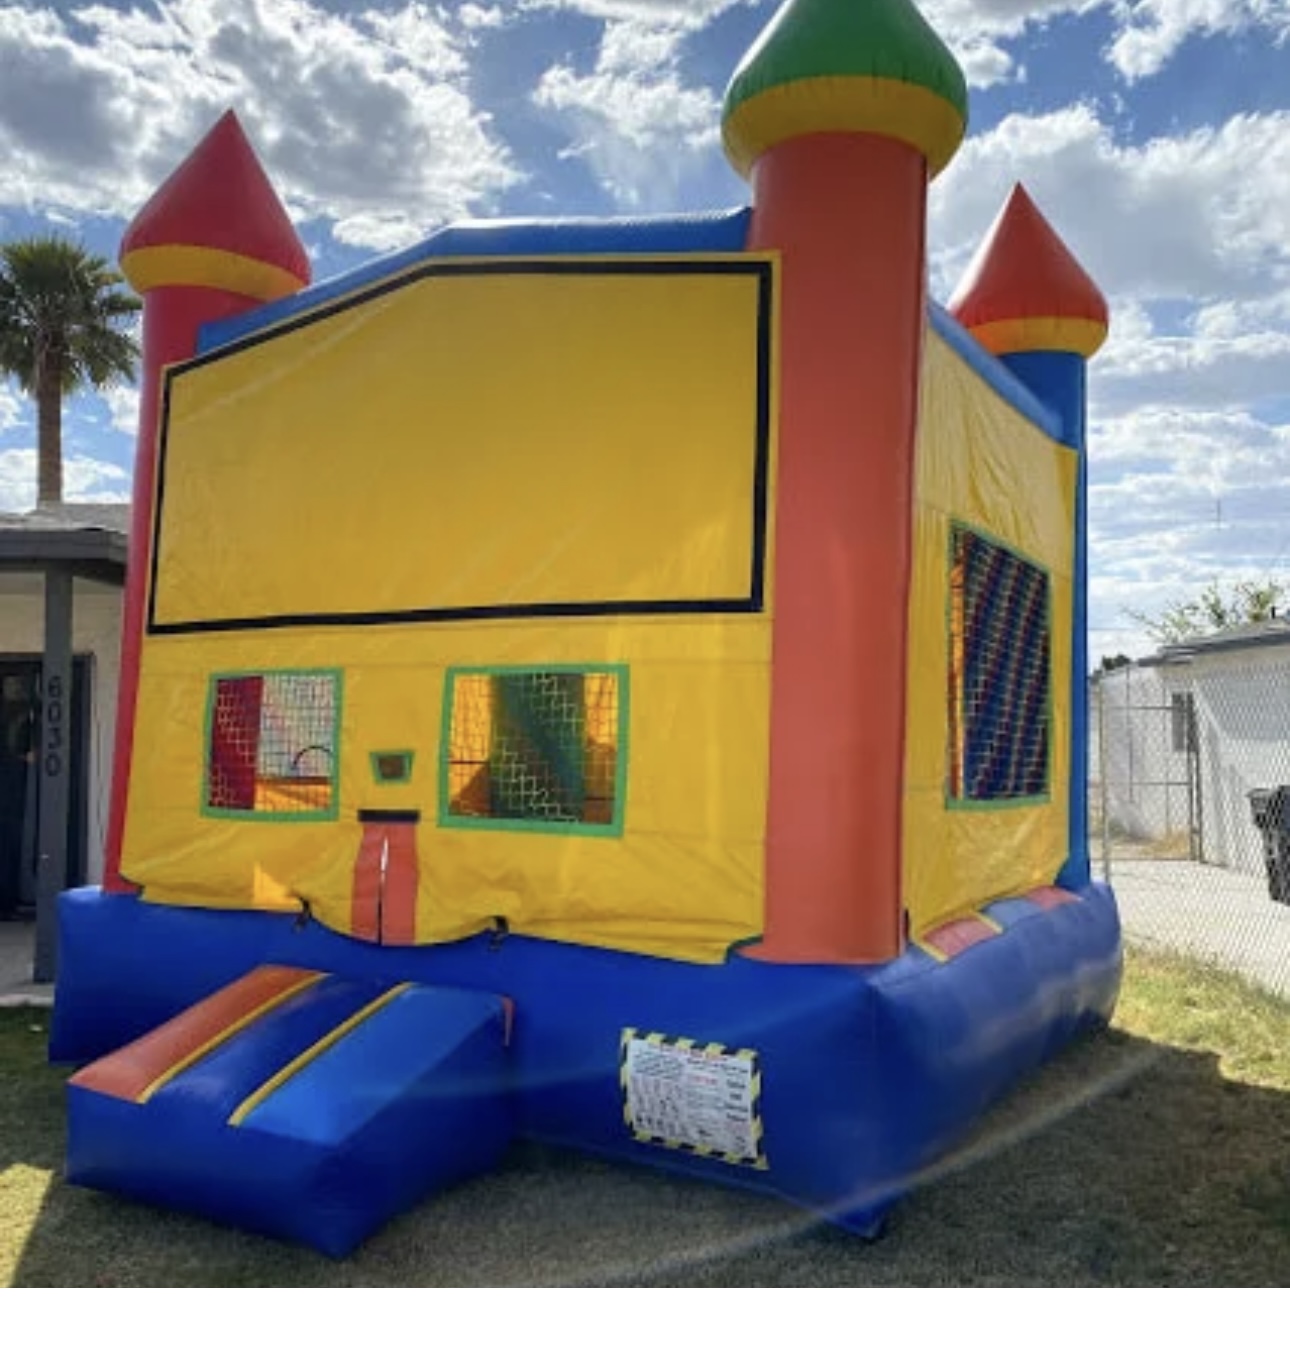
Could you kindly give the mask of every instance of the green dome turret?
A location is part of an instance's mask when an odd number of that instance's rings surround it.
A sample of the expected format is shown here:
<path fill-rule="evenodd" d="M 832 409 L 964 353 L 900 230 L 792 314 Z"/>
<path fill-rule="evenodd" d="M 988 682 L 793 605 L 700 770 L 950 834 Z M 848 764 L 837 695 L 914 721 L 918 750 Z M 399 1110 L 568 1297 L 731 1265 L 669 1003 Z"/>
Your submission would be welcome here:
<path fill-rule="evenodd" d="M 822 132 L 868 132 L 905 141 L 923 154 L 933 177 L 948 164 L 964 137 L 967 119 L 967 83 L 955 58 L 910 0 L 787 0 L 737 67 L 726 94 L 723 113 L 723 140 L 731 164 L 744 176 L 762 153 L 790 138 Z"/>

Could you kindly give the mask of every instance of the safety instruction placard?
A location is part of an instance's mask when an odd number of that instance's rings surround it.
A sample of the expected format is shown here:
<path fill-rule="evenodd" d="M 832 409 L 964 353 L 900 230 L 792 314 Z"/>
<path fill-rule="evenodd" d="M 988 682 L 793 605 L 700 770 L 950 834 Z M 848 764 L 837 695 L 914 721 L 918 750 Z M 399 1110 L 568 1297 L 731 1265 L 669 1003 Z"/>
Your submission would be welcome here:
<path fill-rule="evenodd" d="M 762 1077 L 757 1051 L 642 1030 L 624 1029 L 621 1041 L 620 1074 L 626 1123 L 638 1140 L 766 1170 L 760 1102 Z"/>

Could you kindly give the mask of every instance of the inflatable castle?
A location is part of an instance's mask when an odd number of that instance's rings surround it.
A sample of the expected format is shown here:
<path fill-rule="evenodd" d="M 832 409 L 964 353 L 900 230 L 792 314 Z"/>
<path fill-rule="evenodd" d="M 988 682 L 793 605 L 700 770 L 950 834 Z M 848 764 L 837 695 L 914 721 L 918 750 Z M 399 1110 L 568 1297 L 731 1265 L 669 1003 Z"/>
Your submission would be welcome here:
<path fill-rule="evenodd" d="M 440 229 L 416 246 L 321 283 L 233 114 L 226 115 L 140 212 L 123 239 L 121 267 L 145 300 L 143 387 L 106 882 L 63 895 L 52 1059 L 80 1065 L 68 1085 L 69 1180 L 345 1254 L 388 1219 L 531 1139 L 779 1196 L 865 1236 L 1013 1083 L 1111 1014 L 1121 977 L 1118 914 L 1109 888 L 1090 879 L 1087 820 L 1085 365 L 1107 334 L 1106 302 L 1021 187 L 1011 195 L 948 310 L 927 299 L 927 190 L 964 138 L 968 95 L 959 65 L 908 0 L 787 0 L 734 74 L 722 113 L 725 153 L 751 184 L 751 207 L 696 216 L 475 222 Z"/>

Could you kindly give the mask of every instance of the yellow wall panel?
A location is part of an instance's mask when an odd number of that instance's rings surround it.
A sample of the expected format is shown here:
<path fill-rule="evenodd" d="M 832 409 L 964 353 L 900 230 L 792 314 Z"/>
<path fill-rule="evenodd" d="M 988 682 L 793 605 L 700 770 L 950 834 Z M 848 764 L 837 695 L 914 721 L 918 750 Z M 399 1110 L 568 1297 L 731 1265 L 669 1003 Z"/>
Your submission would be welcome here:
<path fill-rule="evenodd" d="M 1070 729 L 1069 690 L 1077 456 L 1045 435 L 996 394 L 933 332 L 926 337 L 917 457 L 904 808 L 904 896 L 914 934 L 994 899 L 1052 882 L 1067 854 Z M 1051 694 L 1049 799 L 1035 805 L 953 807 L 946 798 L 949 767 L 949 546 L 951 527 L 956 522 L 986 534 L 1047 570 L 1050 582 Z"/>
<path fill-rule="evenodd" d="M 750 595 L 758 457 L 766 448 L 761 416 L 770 365 L 759 322 L 766 264 L 743 255 L 729 273 L 627 272 L 610 262 L 579 272 L 473 273 L 468 265 L 446 262 L 428 276 L 174 373 L 169 386 L 154 622 L 164 627 L 206 620 L 442 610 L 552 603 L 741 599 Z"/>
<path fill-rule="evenodd" d="M 418 810 L 416 938 L 425 943 L 465 937 L 504 915 L 515 932 L 704 961 L 761 932 L 770 678 L 770 612 L 613 614 L 615 602 L 749 600 L 760 532 L 760 585 L 769 600 L 773 535 L 775 383 L 772 262 L 744 254 L 716 259 L 549 262 L 446 262 L 390 291 L 172 373 L 156 587 L 144 648 L 122 869 L 157 902 L 295 910 L 303 897 L 325 927 L 352 929 L 355 863 L 364 834 L 359 809 Z M 627 667 L 627 780 L 621 834 L 569 834 L 440 824 L 439 779 L 446 677 L 454 668 L 564 666 Z M 204 717 L 213 674 L 329 670 L 343 675 L 335 820 L 293 821 L 203 815 Z M 390 614 L 608 601 L 600 617 L 387 619 Z M 371 753 L 412 750 L 410 781 L 380 784 Z M 290 626 L 186 630 L 186 623 L 270 619 Z"/>
<path fill-rule="evenodd" d="M 427 943 L 475 934 L 500 914 L 517 932 L 698 960 L 720 960 L 732 942 L 760 934 L 769 710 L 769 621 L 754 619 L 413 626 L 151 637 L 146 640 L 123 868 L 154 900 L 217 906 L 293 907 L 292 893 L 307 898 L 317 918 L 334 929 L 348 929 L 354 867 L 360 839 L 359 808 L 420 809 L 418 938 Z M 439 827 L 438 782 L 444 679 L 449 667 L 524 665 L 627 665 L 630 687 L 628 771 L 623 836 L 610 837 Z M 341 668 L 345 678 L 340 730 L 339 811 L 335 822 L 267 822 L 201 816 L 206 686 L 211 673 L 282 668 Z M 413 749 L 412 782 L 382 786 L 371 770 L 370 751 Z"/>

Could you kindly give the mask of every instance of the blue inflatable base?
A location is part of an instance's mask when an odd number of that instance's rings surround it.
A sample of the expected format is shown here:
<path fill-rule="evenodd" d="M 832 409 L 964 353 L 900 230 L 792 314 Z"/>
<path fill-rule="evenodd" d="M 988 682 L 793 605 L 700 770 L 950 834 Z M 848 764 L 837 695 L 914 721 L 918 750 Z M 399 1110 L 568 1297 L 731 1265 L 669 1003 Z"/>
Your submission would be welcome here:
<path fill-rule="evenodd" d="M 1118 994 L 1122 960 L 1118 916 L 1110 889 L 1094 883 L 1056 906 L 1009 898 L 985 910 L 1000 931 L 945 962 L 914 946 L 895 962 L 875 967 L 775 965 L 736 955 L 720 966 L 703 966 L 512 936 L 428 947 L 380 947 L 277 914 L 157 906 L 88 888 L 66 893 L 60 903 L 60 973 L 51 1036 L 51 1061 L 84 1063 L 128 1043 L 261 963 L 292 965 L 390 985 L 403 980 L 509 998 L 515 1010 L 506 1071 L 515 1135 L 782 1197 L 849 1230 L 869 1235 L 917 1177 L 959 1142 L 991 1104 L 1080 1033 L 1108 1021 Z M 660 1044 L 730 1054 L 752 1052 L 759 1077 L 755 1156 L 729 1161 L 718 1147 L 649 1140 L 625 1116 L 625 1055 L 630 1035 L 654 1036 Z M 220 1217 L 256 1228 L 252 1212 L 239 1203 Z M 297 1182 L 286 1181 L 282 1194 L 304 1193 Z"/>

